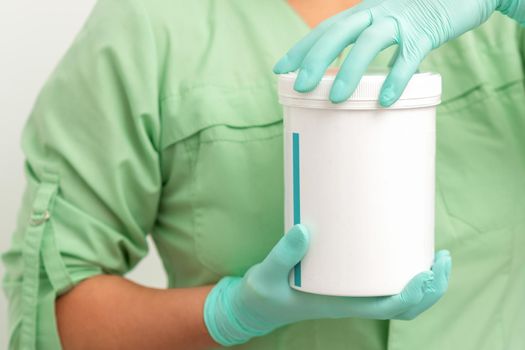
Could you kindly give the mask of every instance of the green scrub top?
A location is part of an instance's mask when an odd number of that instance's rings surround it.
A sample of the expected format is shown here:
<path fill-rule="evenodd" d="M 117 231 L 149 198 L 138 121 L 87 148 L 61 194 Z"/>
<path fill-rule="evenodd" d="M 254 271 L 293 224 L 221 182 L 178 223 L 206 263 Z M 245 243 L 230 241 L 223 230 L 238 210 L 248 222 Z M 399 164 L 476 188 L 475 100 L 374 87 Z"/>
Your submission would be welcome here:
<path fill-rule="evenodd" d="M 73 44 L 43 88 L 23 133 L 27 186 L 10 250 L 2 256 L 7 272 L 3 283 L 9 302 L 10 349 L 60 349 L 53 306 L 55 298 L 82 280 L 98 274 L 126 274 L 147 254 L 146 234 L 153 237 L 167 273 L 170 288 L 197 286 L 212 283 L 227 275 L 241 275 L 251 266 L 261 261 L 283 234 L 283 167 L 282 112 L 276 97 L 276 78 L 271 71 L 273 63 L 310 29 L 283 0 L 248 1 L 100 0 Z M 437 113 L 436 249 L 449 248 L 454 260 L 449 290 L 438 304 L 411 322 L 350 319 L 308 321 L 286 326 L 234 349 L 357 349 L 362 350 L 525 349 L 525 136 L 524 31 L 514 22 L 496 13 L 485 25 L 432 52 L 420 68 L 441 73 L 444 81 L 443 101 Z M 392 53 L 391 49 L 376 60 L 374 66 L 386 66 Z"/>

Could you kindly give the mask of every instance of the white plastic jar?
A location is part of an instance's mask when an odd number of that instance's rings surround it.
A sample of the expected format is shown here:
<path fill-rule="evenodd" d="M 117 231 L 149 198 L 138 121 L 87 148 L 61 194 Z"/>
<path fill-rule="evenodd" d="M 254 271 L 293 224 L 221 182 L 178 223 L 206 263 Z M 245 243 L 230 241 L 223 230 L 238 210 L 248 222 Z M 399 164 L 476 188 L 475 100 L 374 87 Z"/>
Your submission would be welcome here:
<path fill-rule="evenodd" d="M 304 224 L 310 232 L 310 246 L 305 258 L 294 268 L 290 276 L 290 285 L 296 289 L 317 294 L 351 296 L 377 296 L 398 294 L 417 273 L 430 269 L 434 254 L 435 164 L 435 117 L 441 94 L 441 76 L 433 73 L 419 73 L 414 75 L 400 99 L 388 109 L 380 107 L 378 101 L 379 92 L 385 78 L 384 74 L 365 75 L 349 101 L 338 104 L 331 103 L 328 98 L 335 75 L 327 74 L 313 92 L 302 94 L 293 90 L 296 72 L 279 76 L 278 88 L 279 99 L 284 111 L 285 191 L 285 231 L 298 222 Z"/>

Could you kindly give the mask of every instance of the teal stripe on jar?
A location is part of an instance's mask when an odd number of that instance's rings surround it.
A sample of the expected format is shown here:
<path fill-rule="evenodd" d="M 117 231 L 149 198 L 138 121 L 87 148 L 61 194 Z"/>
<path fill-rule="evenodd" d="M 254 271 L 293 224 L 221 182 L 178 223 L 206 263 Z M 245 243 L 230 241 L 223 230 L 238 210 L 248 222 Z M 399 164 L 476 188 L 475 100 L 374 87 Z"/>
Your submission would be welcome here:
<path fill-rule="evenodd" d="M 294 225 L 299 224 L 301 220 L 300 217 L 300 188 L 299 155 L 299 133 L 294 132 L 292 135 L 292 142 L 293 180 L 293 219 Z M 294 267 L 294 283 L 296 287 L 301 287 L 301 262 L 298 262 Z"/>

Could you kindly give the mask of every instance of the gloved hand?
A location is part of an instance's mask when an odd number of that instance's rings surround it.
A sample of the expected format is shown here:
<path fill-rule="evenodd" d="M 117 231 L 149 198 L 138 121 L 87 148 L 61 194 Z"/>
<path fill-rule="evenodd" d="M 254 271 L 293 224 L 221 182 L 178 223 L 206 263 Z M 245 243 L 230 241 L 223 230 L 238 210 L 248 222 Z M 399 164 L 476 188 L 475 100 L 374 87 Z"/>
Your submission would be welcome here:
<path fill-rule="evenodd" d="M 281 239 L 262 262 L 251 267 L 243 277 L 224 277 L 212 289 L 204 304 L 204 320 L 210 334 L 215 341 L 225 346 L 243 343 L 253 337 L 266 334 L 280 326 L 304 320 L 328 318 L 346 318 L 350 317 L 376 319 L 412 319 L 433 305 L 444 293 L 448 286 L 448 279 L 451 267 L 451 257 L 447 250 L 438 252 L 431 271 L 422 272 L 413 278 L 399 295 L 384 297 L 344 297 L 316 295 L 298 291 L 289 286 L 289 274 L 294 265 L 302 259 L 308 248 L 309 236 L 303 225 L 296 225 Z"/>
<path fill-rule="evenodd" d="M 286 55 L 278 61 L 273 70 L 278 74 L 287 73 L 301 68 L 293 88 L 299 92 L 306 92 L 314 89 L 333 60 L 350 44 L 355 43 L 335 79 L 330 94 L 330 100 L 335 103 L 342 102 L 350 97 L 370 63 L 380 51 L 394 44 L 399 44 L 398 52 L 390 72 L 383 85 L 379 100 L 381 105 L 388 107 L 398 100 L 411 77 L 417 70 L 420 63 L 430 51 L 474 28 L 486 21 L 495 11 L 499 11 L 525 25 L 525 0 L 374 0 L 366 1 L 323 22 L 288 51 Z"/>

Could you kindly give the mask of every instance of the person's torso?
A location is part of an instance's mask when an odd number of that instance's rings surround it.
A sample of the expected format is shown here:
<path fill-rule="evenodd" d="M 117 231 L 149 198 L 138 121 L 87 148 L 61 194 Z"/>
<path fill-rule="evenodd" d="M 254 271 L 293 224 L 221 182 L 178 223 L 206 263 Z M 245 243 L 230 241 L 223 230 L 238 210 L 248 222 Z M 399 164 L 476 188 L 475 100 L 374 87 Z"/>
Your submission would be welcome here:
<path fill-rule="evenodd" d="M 147 4 L 163 62 L 162 132 L 161 139 L 164 185 L 156 227 L 152 234 L 168 274 L 170 287 L 196 286 L 214 282 L 226 275 L 241 275 L 251 266 L 261 261 L 285 231 L 283 216 L 283 169 L 282 114 L 276 95 L 276 79 L 271 70 L 273 64 L 294 42 L 307 33 L 308 28 L 284 1 L 168 1 L 158 0 Z M 237 347 L 244 349 L 404 349 L 525 349 L 525 338 L 521 331 L 525 326 L 525 254 L 520 252 L 525 245 L 525 97 L 523 65 L 523 34 L 510 19 L 495 15 L 483 26 L 433 52 L 421 65 L 421 69 L 442 73 L 444 84 L 443 102 L 437 112 L 436 249 L 448 248 L 454 258 L 450 289 L 439 303 L 414 321 L 380 321 L 351 319 L 309 321 L 287 326 Z M 376 59 L 375 66 L 387 66 L 392 49 Z"/>

